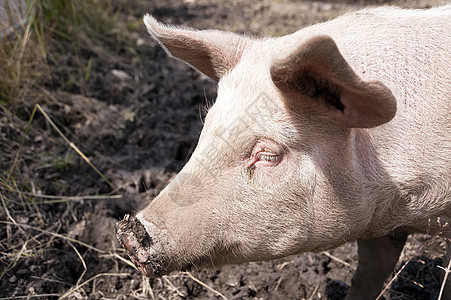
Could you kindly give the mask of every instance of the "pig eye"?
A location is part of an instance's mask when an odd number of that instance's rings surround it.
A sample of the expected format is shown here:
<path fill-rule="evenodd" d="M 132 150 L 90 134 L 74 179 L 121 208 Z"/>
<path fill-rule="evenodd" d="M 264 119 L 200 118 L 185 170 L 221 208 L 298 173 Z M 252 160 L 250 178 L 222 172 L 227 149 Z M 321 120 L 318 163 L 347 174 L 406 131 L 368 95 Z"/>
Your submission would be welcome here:
<path fill-rule="evenodd" d="M 270 162 L 278 162 L 280 159 L 280 155 L 270 154 L 259 154 L 257 157 L 258 160 Z"/>
<path fill-rule="evenodd" d="M 256 153 L 254 161 L 252 165 L 253 167 L 258 166 L 275 166 L 280 162 L 282 158 L 282 154 L 277 154 L 270 152 L 265 152 Z"/>
<path fill-rule="evenodd" d="M 283 153 L 281 147 L 274 142 L 269 140 L 261 140 L 255 145 L 250 157 L 248 168 L 263 167 L 272 167 L 277 165 L 281 162 L 283 157 Z"/>

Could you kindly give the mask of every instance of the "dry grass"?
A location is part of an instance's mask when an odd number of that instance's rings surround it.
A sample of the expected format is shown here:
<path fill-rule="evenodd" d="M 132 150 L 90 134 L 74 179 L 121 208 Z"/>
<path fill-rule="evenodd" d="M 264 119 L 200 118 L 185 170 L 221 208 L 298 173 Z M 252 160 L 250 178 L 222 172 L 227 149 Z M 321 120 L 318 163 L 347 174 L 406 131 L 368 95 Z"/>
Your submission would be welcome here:
<path fill-rule="evenodd" d="M 10 27 L 5 27 L 1 33 L 0 44 L 0 65 L 3 65 L 0 69 L 0 104 L 3 106 L 13 106 L 18 105 L 26 100 L 40 78 L 48 72 L 45 61 L 47 50 L 46 42 L 42 24 L 37 17 L 36 1 L 32 1 L 28 7 L 26 13 L 28 22 L 22 24 L 18 27 L 15 27 L 15 19 L 11 16 L 19 14 L 15 8 L 10 8 Z M 11 28 L 15 28 L 9 34 L 6 30 Z"/>
<path fill-rule="evenodd" d="M 70 71 L 75 71 L 69 81 L 58 83 L 62 85 L 72 84 L 83 90 L 86 88 L 86 83 L 89 79 L 92 65 L 92 56 L 96 55 L 108 59 L 111 52 L 121 46 L 126 38 L 121 26 L 125 26 L 123 22 L 118 21 L 119 11 L 126 4 L 125 0 L 108 1 L 92 0 L 85 1 L 29 0 L 27 4 L 26 17 L 27 22 L 16 26 L 13 16 L 18 14 L 14 7 L 7 7 L 10 17 L 10 26 L 14 29 L 9 33 L 6 27 L 0 35 L 0 64 L 0 105 L 9 109 L 22 105 L 32 106 L 43 99 L 39 95 L 43 93 L 36 87 L 40 84 L 45 84 L 51 75 L 49 64 L 58 65 L 60 56 L 67 53 L 74 62 L 74 68 Z M 86 53 L 90 53 L 91 57 L 86 58 Z"/>
<path fill-rule="evenodd" d="M 66 135 L 68 131 L 62 124 L 56 125 L 40 105 L 60 105 L 46 87 L 50 84 L 62 87 L 71 85 L 84 92 L 89 80 L 94 56 L 102 56 L 113 50 L 122 38 L 120 27 L 123 23 L 118 22 L 118 9 L 126 1 L 104 1 L 90 0 L 86 1 L 30 0 L 27 4 L 25 22 L 16 27 L 14 15 L 18 13 L 15 7 L 6 7 L 11 27 L 3 29 L 0 36 L 0 121 L 0 281 L 7 274 L 15 274 L 17 266 L 45 251 L 51 251 L 55 242 L 67 243 L 76 254 L 84 269 L 74 285 L 64 282 L 66 292 L 61 294 L 29 295 L 37 298 L 56 297 L 66 298 L 82 289 L 87 284 L 99 277 L 112 276 L 128 276 L 124 273 L 99 273 L 88 279 L 84 278 L 88 267 L 85 263 L 83 256 L 75 245 L 98 253 L 100 259 L 114 260 L 119 263 L 133 265 L 129 261 L 118 255 L 116 249 L 99 249 L 58 232 L 65 226 L 63 219 L 50 223 L 48 210 L 51 205 L 66 204 L 68 215 L 76 218 L 73 211 L 74 204 L 87 199 L 113 198 L 121 197 L 113 192 L 107 195 L 70 196 L 54 194 L 46 194 L 46 178 L 41 178 L 36 170 L 44 168 L 62 171 L 71 166 L 71 161 L 78 155 L 98 173 L 100 179 L 113 186 L 78 147 Z M 54 73 L 58 67 L 61 56 L 74 62 L 71 70 L 62 70 L 71 74 L 68 78 L 55 78 Z M 73 150 L 66 160 L 60 156 L 60 151 L 67 152 L 68 145 Z M 43 122 L 51 127 L 42 126 Z M 38 143 L 43 145 L 39 150 Z M 52 152 L 56 147 L 60 150 Z"/>

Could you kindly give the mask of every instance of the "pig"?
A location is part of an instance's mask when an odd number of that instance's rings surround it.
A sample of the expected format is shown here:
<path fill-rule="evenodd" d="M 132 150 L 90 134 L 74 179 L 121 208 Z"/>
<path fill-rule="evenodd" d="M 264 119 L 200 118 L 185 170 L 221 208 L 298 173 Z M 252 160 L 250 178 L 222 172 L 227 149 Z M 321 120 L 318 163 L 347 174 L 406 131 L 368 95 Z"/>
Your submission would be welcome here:
<path fill-rule="evenodd" d="M 359 262 L 346 299 L 376 299 L 395 265 L 409 233 L 418 232 L 442 235 L 447 243 L 447 261 L 451 253 L 450 232 L 451 207 L 451 5 L 424 10 L 407 10 L 391 7 L 371 8 L 349 13 L 330 21 L 313 25 L 288 35 L 270 38 L 254 38 L 217 30 L 198 30 L 161 24 L 150 15 L 144 16 L 144 22 L 150 34 L 170 55 L 187 63 L 218 83 L 217 99 L 208 112 L 197 146 L 189 160 L 180 172 L 150 204 L 133 216 L 128 215 L 116 225 L 117 237 L 138 269 L 150 277 L 158 277 L 174 271 L 218 267 L 224 265 L 279 258 L 304 252 L 324 251 L 357 240 Z"/>

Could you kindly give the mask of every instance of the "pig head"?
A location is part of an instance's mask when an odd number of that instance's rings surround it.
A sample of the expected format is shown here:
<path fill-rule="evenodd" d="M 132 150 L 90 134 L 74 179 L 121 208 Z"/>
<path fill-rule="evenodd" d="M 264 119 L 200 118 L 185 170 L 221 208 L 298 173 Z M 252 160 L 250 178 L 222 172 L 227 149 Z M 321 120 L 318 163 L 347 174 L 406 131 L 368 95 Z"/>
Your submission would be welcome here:
<path fill-rule="evenodd" d="M 135 216 L 128 216 L 117 224 L 117 236 L 136 266 L 149 277 L 160 276 L 174 271 L 272 259 L 307 251 L 322 251 L 359 238 L 359 266 L 348 299 L 369 299 L 373 297 L 395 264 L 407 233 L 415 231 L 441 232 L 450 236 L 443 226 L 451 218 L 451 81 L 451 36 L 451 10 L 450 6 L 424 11 L 413 11 L 390 8 L 370 9 L 346 15 L 335 20 L 305 28 L 290 35 L 274 38 L 256 39 L 216 30 L 201 31 L 163 25 L 147 14 L 144 19 L 149 32 L 169 54 L 184 61 L 218 82 L 218 97 L 208 113 L 197 147 L 185 167 L 153 201 Z M 358 273 L 368 273 L 372 266 L 365 257 L 377 254 L 378 249 L 389 249 L 391 260 L 368 286 Z"/>

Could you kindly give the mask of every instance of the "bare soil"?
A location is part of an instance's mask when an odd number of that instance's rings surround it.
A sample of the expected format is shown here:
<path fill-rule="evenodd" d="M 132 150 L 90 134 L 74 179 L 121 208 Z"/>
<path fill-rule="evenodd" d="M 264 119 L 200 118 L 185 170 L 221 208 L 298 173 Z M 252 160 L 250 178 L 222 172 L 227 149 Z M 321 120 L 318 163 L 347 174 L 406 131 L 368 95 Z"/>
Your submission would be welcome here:
<path fill-rule="evenodd" d="M 72 83 L 73 60 L 55 50 L 59 56 L 49 60 L 53 76 L 43 83 L 43 108 L 64 132 L 119 190 L 111 193 L 112 188 L 68 145 L 64 142 L 41 114 L 36 114 L 21 151 L 21 175 L 30 179 L 28 189 L 29 193 L 58 196 L 54 199 L 36 197 L 33 201 L 24 193 L 8 197 L 16 200 L 6 206 L 18 225 L 4 214 L 6 223 L 0 224 L 0 270 L 7 270 L 0 282 L 0 298 L 15 299 L 24 296 L 35 299 L 55 299 L 69 291 L 68 298 L 75 299 L 344 299 L 357 263 L 357 249 L 354 242 L 324 253 L 308 253 L 272 261 L 229 266 L 219 269 L 176 274 L 149 280 L 117 257 L 127 258 L 115 237 L 114 224 L 126 214 L 136 212 L 150 201 L 184 165 L 197 143 L 206 109 L 216 98 L 215 83 L 178 61 L 168 57 L 160 47 L 148 38 L 143 25 L 137 30 L 124 29 L 127 43 L 122 42 L 116 49 L 98 52 L 87 51 L 79 54 L 83 59 L 93 58 L 90 77 L 85 88 Z M 424 0 L 392 1 L 309 1 L 269 0 L 257 1 L 172 0 L 168 1 L 131 1 L 121 17 L 131 23 L 138 22 L 147 11 L 163 22 L 201 28 L 212 28 L 259 36 L 274 36 L 290 33 L 310 24 L 330 19 L 351 10 L 369 6 L 390 4 L 405 7 L 424 8 L 442 4 L 447 1 Z M 397 269 L 409 262 L 384 295 L 393 299 L 436 299 L 440 285 L 440 271 L 437 267 L 445 250 L 441 239 L 418 235 L 410 238 Z M 15 117 L 5 112 L 0 116 L 1 153 L 15 153 L 26 129 L 10 126 L 13 118 L 21 118 L 25 125 L 31 113 L 31 107 L 17 109 Z M 0 165 L 4 171 L 9 168 L 0 156 Z M 66 196 L 76 196 L 67 201 Z M 18 207 L 27 207 L 21 212 Z"/>

